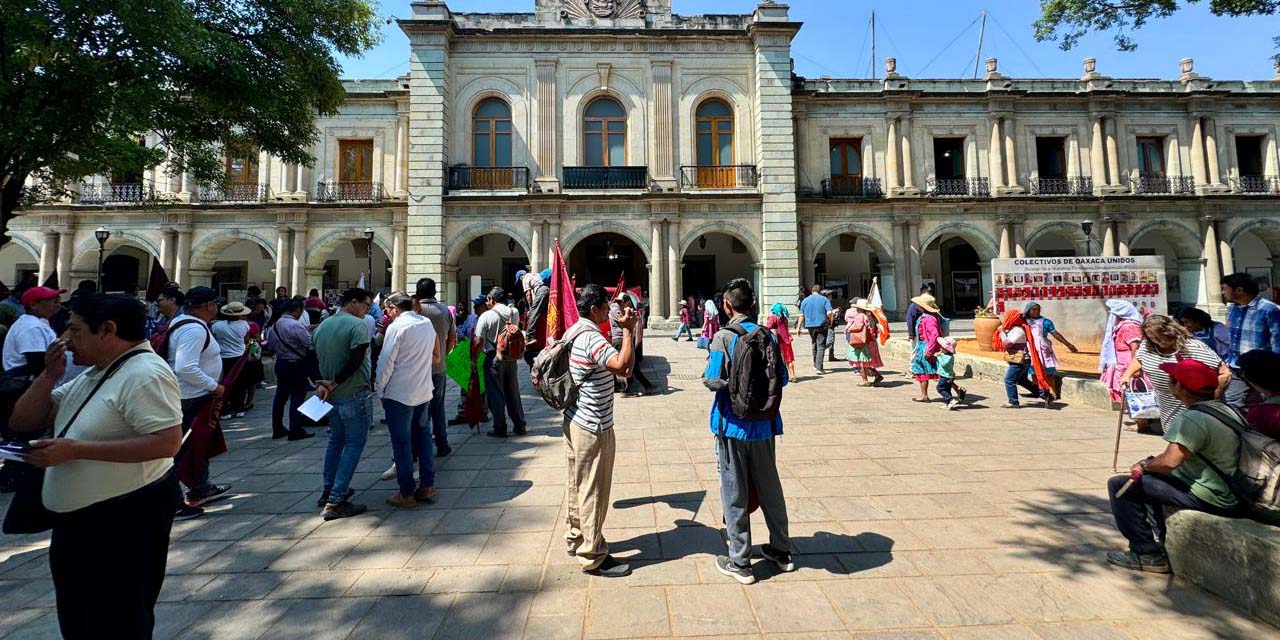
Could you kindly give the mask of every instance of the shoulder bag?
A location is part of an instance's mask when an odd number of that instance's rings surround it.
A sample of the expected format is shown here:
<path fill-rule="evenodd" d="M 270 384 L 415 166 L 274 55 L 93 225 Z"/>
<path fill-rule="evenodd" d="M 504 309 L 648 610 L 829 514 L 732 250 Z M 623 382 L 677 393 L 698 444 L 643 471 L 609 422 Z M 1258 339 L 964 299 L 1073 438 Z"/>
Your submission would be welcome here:
<path fill-rule="evenodd" d="M 6 461 L 5 464 L 18 464 L 21 468 L 19 472 L 16 491 L 6 512 L 1 530 L 6 534 L 27 534 L 40 533 L 51 529 L 53 525 L 53 514 L 45 508 L 42 499 L 42 488 L 45 469 L 36 467 L 26 463 L 17 463 Z M 64 437 L 84 408 L 105 383 L 128 359 L 145 352 L 135 349 L 117 359 L 97 383 L 56 437 L 60 438 Z"/>

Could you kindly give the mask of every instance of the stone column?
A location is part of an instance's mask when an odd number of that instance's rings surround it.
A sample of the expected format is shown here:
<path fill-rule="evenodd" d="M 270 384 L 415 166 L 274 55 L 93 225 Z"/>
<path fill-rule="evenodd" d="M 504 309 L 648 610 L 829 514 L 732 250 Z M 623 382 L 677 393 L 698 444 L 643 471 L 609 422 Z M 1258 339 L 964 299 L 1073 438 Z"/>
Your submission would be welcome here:
<path fill-rule="evenodd" d="M 42 285 L 55 269 L 59 237 L 55 231 L 43 231 L 41 235 L 42 236 L 39 256 L 37 282 Z"/>
<path fill-rule="evenodd" d="M 1124 257 L 1130 256 L 1129 231 L 1128 223 L 1124 220 L 1118 220 L 1116 223 L 1116 228 L 1118 255 Z"/>
<path fill-rule="evenodd" d="M 557 86 L 557 60 L 552 58 L 536 60 L 536 99 L 535 103 L 537 143 L 535 157 L 537 168 L 536 184 L 541 192 L 559 192 L 559 184 L 557 173 L 557 122 L 556 111 L 559 105 Z"/>
<path fill-rule="evenodd" d="M 1199 115 L 1193 116 L 1193 129 L 1191 143 L 1191 160 L 1193 177 L 1196 185 L 1204 185 L 1208 183 L 1206 173 L 1205 155 L 1203 142 L 1202 119 Z"/>
<path fill-rule="evenodd" d="M 186 288 L 192 286 L 189 272 L 191 257 L 191 237 L 192 233 L 189 228 L 179 228 L 177 232 L 177 252 L 174 259 L 175 263 L 173 278 L 181 287 Z"/>
<path fill-rule="evenodd" d="M 172 229 L 162 228 L 160 231 L 159 254 L 158 258 L 162 269 L 163 269 L 168 277 L 172 278 L 174 271 L 174 248 L 175 240 Z"/>
<path fill-rule="evenodd" d="M 911 137 L 913 133 L 910 115 L 904 115 L 901 119 L 901 124 L 900 128 L 902 157 L 901 161 L 902 189 L 904 194 L 911 195 L 918 193 L 918 188 L 914 181 L 913 166 L 913 155 L 911 143 Z"/>
<path fill-rule="evenodd" d="M 922 267 L 922 248 L 920 243 L 918 219 L 912 219 L 907 222 L 906 226 L 908 269 L 910 276 L 911 289 L 907 292 L 909 297 L 914 296 L 923 282 Z"/>
<path fill-rule="evenodd" d="M 816 276 L 814 262 L 818 248 L 815 243 L 815 239 L 813 231 L 813 225 L 811 221 L 803 221 L 801 225 L 800 233 L 801 267 L 801 280 L 800 285 L 807 288 L 815 283 Z"/>
<path fill-rule="evenodd" d="M 1009 258 L 1013 257 L 1012 250 L 1012 225 L 1004 221 L 998 222 L 1000 236 L 999 237 L 999 249 L 998 258 Z"/>
<path fill-rule="evenodd" d="M 886 167 L 886 183 L 883 189 L 888 193 L 892 194 L 894 190 L 900 187 L 899 179 L 898 162 L 900 148 L 896 116 L 891 116 L 888 120 L 887 146 L 885 159 Z"/>
<path fill-rule="evenodd" d="M 293 192 L 296 194 L 305 196 L 308 190 L 304 178 L 305 166 L 301 164 L 294 164 L 294 181 Z"/>
<path fill-rule="evenodd" d="M 548 222 L 548 235 L 549 239 L 547 251 L 547 265 L 552 265 L 554 261 L 554 251 L 556 242 L 560 241 L 561 224 L 558 219 L 553 219 Z M 564 256 L 565 260 L 567 261 L 568 256 Z"/>
<path fill-rule="evenodd" d="M 1234 257 L 1233 249 L 1226 234 L 1222 234 L 1219 238 L 1219 252 L 1222 268 L 1221 272 L 1224 276 L 1235 272 Z"/>
<path fill-rule="evenodd" d="M 1023 190 L 1019 182 L 1019 177 L 1016 160 L 1015 125 L 1012 117 L 1005 117 L 1002 127 L 1005 147 L 1004 157 L 1006 165 L 1005 170 L 1005 184 L 1011 192 L 1021 193 Z"/>
<path fill-rule="evenodd" d="M 258 162 L 258 176 L 257 181 L 259 185 L 271 185 L 271 172 L 272 156 L 265 151 L 260 151 Z"/>
<path fill-rule="evenodd" d="M 306 265 L 307 241 L 307 233 L 306 226 L 292 228 L 292 246 L 290 267 L 291 271 L 290 281 L 292 290 L 294 294 L 306 295 L 307 280 Z"/>
<path fill-rule="evenodd" d="M 678 316 L 678 299 L 683 295 L 682 286 L 682 268 L 680 250 L 679 219 L 668 219 L 665 224 L 666 272 L 667 280 L 666 295 L 667 313 L 671 316 Z"/>
<path fill-rule="evenodd" d="M 668 317 L 667 304 L 667 297 L 663 291 L 663 263 L 666 256 L 665 247 L 663 243 L 663 220 L 655 218 L 650 218 L 650 252 L 648 268 L 648 298 L 650 302 L 650 313 L 652 317 L 659 318 Z M 679 290 L 672 290 L 671 296 L 680 296 Z"/>
<path fill-rule="evenodd" d="M 1211 117 L 1205 117 L 1205 148 L 1207 159 L 1208 176 L 1211 184 L 1216 186 L 1222 185 L 1220 161 L 1216 144 L 1217 132 L 1215 119 Z"/>
<path fill-rule="evenodd" d="M 543 239 L 542 232 L 543 222 L 541 218 L 531 221 L 531 242 L 529 259 L 530 271 L 539 272 L 543 269 L 543 262 L 542 257 L 547 254 L 543 247 Z"/>
<path fill-rule="evenodd" d="M 655 60 L 652 65 L 653 124 L 652 143 L 653 162 L 651 167 L 654 179 L 661 191 L 674 191 L 677 187 L 677 180 L 675 175 L 673 143 L 674 139 L 672 93 L 672 60 Z"/>
<path fill-rule="evenodd" d="M 1115 118 L 1107 118 L 1105 122 L 1106 128 L 1106 139 L 1107 161 L 1110 172 L 1110 185 L 1115 186 L 1124 187 L 1123 178 L 1119 166 L 1117 139 L 1117 124 Z"/>
<path fill-rule="evenodd" d="M 1014 257 L 1018 258 L 1022 258 L 1026 257 L 1026 248 L 1024 223 L 1020 220 L 1016 220 L 1011 224 L 1014 244 Z"/>
<path fill-rule="evenodd" d="M 1219 316 L 1225 305 L 1219 293 L 1220 281 L 1222 276 L 1215 220 L 1210 216 L 1206 216 L 1201 219 L 1201 227 L 1203 244 L 1202 257 L 1203 264 L 1202 271 L 1202 283 L 1198 304 L 1212 315 Z"/>
<path fill-rule="evenodd" d="M 392 224 L 393 237 L 391 261 L 392 265 L 392 280 L 391 287 L 392 291 L 409 291 L 406 273 L 407 259 L 406 253 L 407 241 L 407 225 L 401 224 Z"/>
<path fill-rule="evenodd" d="M 442 2 L 413 4 L 414 18 L 400 23 L 410 42 L 409 178 L 407 188 L 415 196 L 408 201 L 406 224 L 413 230 L 408 236 L 406 278 L 414 281 L 424 276 L 442 280 L 445 257 L 444 234 L 445 209 L 443 204 L 449 148 L 450 93 L 448 83 L 452 26 L 447 7 Z"/>
<path fill-rule="evenodd" d="M 1099 187 L 1110 184 L 1107 172 L 1104 147 L 1103 120 L 1102 116 L 1094 115 L 1092 119 L 1092 132 L 1090 146 L 1091 173 L 1095 187 Z"/>
<path fill-rule="evenodd" d="M 1114 220 L 1104 218 L 1103 223 L 1103 235 L 1101 251 L 1101 255 L 1105 257 L 1111 257 L 1116 255 L 1116 231 L 1115 226 L 1116 224 Z"/>
<path fill-rule="evenodd" d="M 287 226 L 279 226 L 277 230 L 275 267 L 275 288 L 284 287 L 290 290 L 291 295 L 299 292 L 290 289 L 290 281 L 289 265 L 290 245 L 289 230 Z"/>
<path fill-rule="evenodd" d="M 402 134 L 402 129 L 405 125 L 404 119 L 397 113 L 394 135 L 393 164 L 395 168 L 388 183 L 389 191 L 393 195 L 398 195 L 402 192 L 404 184 L 401 181 L 401 174 L 400 170 L 401 164 L 408 159 L 402 154 L 402 150 L 400 142 Z"/>
<path fill-rule="evenodd" d="M 990 138 L 989 161 L 989 172 L 992 190 L 1002 188 L 1005 186 L 1004 176 L 1003 145 L 1003 138 L 1001 134 L 1000 118 L 998 116 L 990 118 L 992 125 Z"/>
<path fill-rule="evenodd" d="M 74 238 L 75 234 L 74 229 L 61 229 L 59 233 L 57 261 L 55 267 L 59 275 L 59 282 L 60 286 L 64 286 L 73 282 L 70 276 L 73 267 L 74 253 Z"/>

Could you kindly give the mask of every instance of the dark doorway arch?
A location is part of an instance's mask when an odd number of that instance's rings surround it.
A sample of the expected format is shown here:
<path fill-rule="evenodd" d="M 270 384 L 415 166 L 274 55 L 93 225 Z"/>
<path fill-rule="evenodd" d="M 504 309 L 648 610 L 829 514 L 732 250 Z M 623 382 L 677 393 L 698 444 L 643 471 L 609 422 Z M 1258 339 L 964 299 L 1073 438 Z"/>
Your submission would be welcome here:
<path fill-rule="evenodd" d="M 104 292 L 123 292 L 129 294 L 135 294 L 140 289 L 140 274 L 141 262 L 138 257 L 123 253 L 114 253 L 105 258 L 102 269 L 102 287 Z"/>
<path fill-rule="evenodd" d="M 625 276 L 627 287 L 638 286 L 648 288 L 648 270 L 644 251 L 627 237 L 616 233 L 598 233 L 584 239 L 573 247 L 568 258 L 569 271 L 578 286 L 590 283 L 611 287 L 617 284 L 621 276 Z"/>

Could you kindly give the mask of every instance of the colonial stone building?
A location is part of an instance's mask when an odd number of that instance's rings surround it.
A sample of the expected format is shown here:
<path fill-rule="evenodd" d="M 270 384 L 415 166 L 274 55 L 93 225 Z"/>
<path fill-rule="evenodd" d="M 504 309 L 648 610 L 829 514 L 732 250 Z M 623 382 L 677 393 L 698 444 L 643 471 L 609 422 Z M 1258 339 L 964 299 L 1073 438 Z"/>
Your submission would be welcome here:
<path fill-rule="evenodd" d="M 159 166 L 141 176 L 98 176 L 85 182 L 76 201 L 26 209 L 7 230 L 13 242 L 0 254 L 0 280 L 28 270 L 92 279 L 97 267 L 96 227 L 107 227 L 107 288 L 125 288 L 143 282 L 153 260 L 184 285 L 213 283 L 224 290 L 280 284 L 295 290 L 352 286 L 373 263 L 373 287 L 400 289 L 422 275 L 442 280 L 448 301 L 494 284 L 511 287 L 516 269 L 547 266 L 553 241 L 558 238 L 578 281 L 645 286 L 657 317 L 674 315 L 676 298 L 709 292 L 732 276 L 756 280 L 765 302 L 793 300 L 800 283 L 820 282 L 861 296 L 877 275 L 889 311 L 900 311 L 923 283 L 934 283 L 946 312 L 964 315 L 989 295 L 991 257 L 1095 255 L 1164 255 L 1171 303 L 1221 310 L 1216 281 L 1223 272 L 1247 271 L 1274 283 L 1280 275 L 1280 171 L 1275 131 L 1280 123 L 1280 80 L 1226 81 L 1201 77 L 1186 59 L 1173 80 L 1110 78 L 1089 59 L 1079 79 L 1021 79 L 1002 76 L 993 58 L 981 79 L 918 79 L 901 76 L 890 58 L 881 79 L 806 79 L 792 74 L 789 44 L 802 26 L 789 20 L 787 6 L 763 1 L 751 15 L 673 16 L 669 0 L 535 0 L 534 13 L 453 14 L 443 2 L 420 1 L 399 24 L 412 45 L 409 74 L 396 80 L 349 80 L 347 106 L 322 122 L 312 167 L 289 166 L 253 151 L 228 154 L 229 185 L 200 186 Z"/>

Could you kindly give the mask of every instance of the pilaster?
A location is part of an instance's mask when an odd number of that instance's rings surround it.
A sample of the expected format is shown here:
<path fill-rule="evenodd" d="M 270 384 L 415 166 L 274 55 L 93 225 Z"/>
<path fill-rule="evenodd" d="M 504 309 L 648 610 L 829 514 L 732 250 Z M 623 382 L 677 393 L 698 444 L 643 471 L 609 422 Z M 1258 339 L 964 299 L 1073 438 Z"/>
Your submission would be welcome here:
<path fill-rule="evenodd" d="M 426 2 L 413 5 L 415 14 L 412 20 L 401 21 L 400 26 L 409 38 L 411 46 L 409 80 L 410 92 L 409 146 L 408 157 L 409 165 L 408 190 L 412 195 L 408 203 L 407 226 L 413 230 L 407 238 L 407 278 L 413 280 L 423 277 L 432 277 L 442 282 L 445 252 L 443 196 L 446 184 L 446 172 L 449 135 L 448 125 L 450 110 L 447 83 L 452 27 L 449 11 L 443 2 Z"/>
<path fill-rule="evenodd" d="M 674 134 L 673 121 L 674 107 L 672 101 L 672 60 L 656 60 L 652 62 L 653 119 L 652 152 L 653 156 L 652 175 L 659 191 L 676 191 L 678 186 L 674 164 Z"/>
<path fill-rule="evenodd" d="M 534 105 L 536 113 L 536 151 L 535 156 L 537 175 L 535 183 L 539 191 L 550 193 L 560 192 L 559 182 L 557 176 L 557 110 L 559 103 L 557 96 L 557 61 L 553 58 L 536 60 L 536 93 L 537 99 Z"/>

